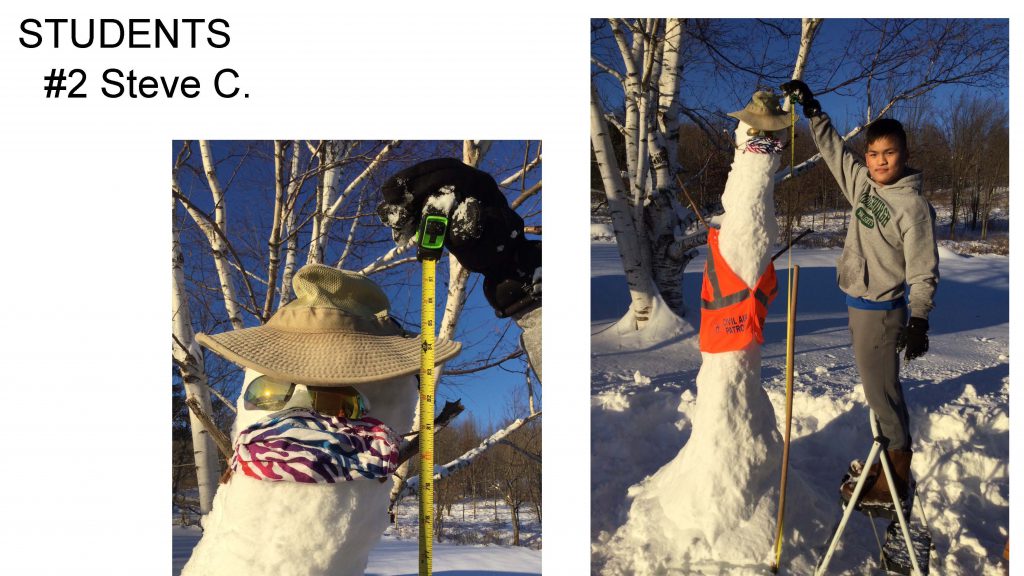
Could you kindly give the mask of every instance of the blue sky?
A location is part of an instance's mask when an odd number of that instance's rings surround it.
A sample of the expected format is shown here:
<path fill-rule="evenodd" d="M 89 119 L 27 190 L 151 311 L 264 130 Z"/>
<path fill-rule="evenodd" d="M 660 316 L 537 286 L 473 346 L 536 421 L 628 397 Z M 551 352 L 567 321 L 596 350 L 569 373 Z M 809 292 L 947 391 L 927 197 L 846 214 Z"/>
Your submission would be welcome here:
<path fill-rule="evenodd" d="M 211 144 L 219 178 L 225 190 L 229 235 L 247 268 L 257 275 L 266 275 L 265 253 L 274 202 L 272 143 L 220 141 Z M 355 248 L 343 267 L 358 270 L 394 246 L 388 230 L 382 227 L 373 210 L 380 201 L 379 185 L 387 176 L 422 159 L 439 156 L 461 157 L 461 141 L 412 141 L 401 144 L 393 155 L 394 159 L 356 190 L 340 214 L 359 217 L 359 237 L 366 245 Z M 525 359 L 514 359 L 495 367 L 468 375 L 444 376 L 438 389 L 438 411 L 445 400 L 461 399 L 467 410 L 461 418 L 471 417 L 482 427 L 499 426 L 510 418 L 512 398 L 518 400 L 517 416 L 525 411 Z M 469 295 L 455 338 L 463 343 L 464 352 L 448 364 L 448 369 L 469 368 L 488 358 L 501 358 L 517 348 L 520 329 L 508 319 L 498 319 L 482 294 L 482 278 L 476 273 L 468 279 Z M 412 331 L 420 331 L 420 265 L 411 262 L 388 272 L 370 275 L 388 294 L 392 313 Z M 495 141 L 480 166 L 501 181 L 521 168 L 528 143 L 523 141 Z M 205 211 L 212 211 L 212 201 L 204 180 L 195 168 L 200 166 L 198 144 L 193 141 L 192 169 L 182 170 L 179 178 L 183 192 Z M 208 278 L 213 262 L 204 243 L 196 234 L 186 232 L 185 263 L 192 276 Z M 219 298 L 208 314 L 192 305 L 196 330 L 221 331 L 229 329 Z M 342 251 L 351 219 L 334 222 L 332 231 L 342 237 L 329 240 L 324 262 L 334 266 Z M 528 226 L 541 226 L 541 192 L 518 208 Z M 447 255 L 438 264 L 438 323 L 442 316 L 448 276 Z M 539 167 L 522 182 L 518 181 L 503 190 L 510 200 L 542 178 Z M 383 146 L 379 141 L 366 141 L 356 149 L 369 159 Z M 304 262 L 310 231 L 308 224 L 299 235 L 299 264 Z M 341 177 L 346 182 L 366 164 L 359 161 Z M 174 215 L 177 225 L 188 221 L 179 204 Z M 539 143 L 528 142 L 530 159 L 536 155 Z M 246 314 L 245 326 L 258 325 L 256 317 Z M 176 157 L 183 143 L 174 141 L 171 158 Z M 540 408 L 541 388 L 534 385 L 535 400 Z M 357 209 L 357 194 L 365 193 L 363 208 Z M 263 289 L 257 281 L 253 284 L 262 304 Z M 241 370 L 227 378 L 241 384 Z M 192 289 L 200 292 L 204 289 L 193 283 Z M 305 206 L 302 213 L 309 213 L 313 208 Z M 206 352 L 207 363 L 214 354 Z"/>
<path fill-rule="evenodd" d="M 717 115 L 744 107 L 754 89 L 769 87 L 777 89 L 791 75 L 799 46 L 800 19 L 773 20 L 730 19 L 709 21 L 726 31 L 713 37 L 722 46 L 716 60 L 732 62 L 732 70 L 747 68 L 752 72 L 736 72 L 728 76 L 713 65 L 711 55 L 691 38 L 683 46 L 692 49 L 691 58 L 685 60 L 680 96 L 684 105 L 698 110 L 706 116 Z M 896 21 L 853 19 L 825 19 L 818 31 L 804 76 L 811 89 L 818 92 L 834 87 L 844 79 L 855 75 L 860 66 L 852 54 L 853 50 L 884 45 L 897 52 L 899 48 L 891 48 L 889 43 Z M 862 80 L 821 95 L 820 102 L 841 128 L 850 128 L 864 117 L 866 102 L 866 82 Z M 1008 62 L 1002 62 L 1003 76 L 986 87 L 951 84 L 938 87 L 928 95 L 938 109 L 965 91 L 1002 100 L 1008 105 Z M 986 46 L 1009 42 L 1007 20 L 960 20 L 978 32 L 979 38 L 965 42 L 984 40 Z M 595 43 L 592 32 L 592 55 L 621 70 L 616 50 L 605 25 L 597 35 L 603 37 Z M 621 103 L 621 91 L 616 80 L 605 74 L 597 80 L 598 90 L 608 103 Z M 917 20 L 909 23 L 913 35 L 929 27 L 942 25 L 943 20 Z M 881 73 L 873 80 L 876 89 L 896 74 Z M 763 70 L 766 75 L 760 76 L 754 72 Z M 950 58 L 952 51 L 941 53 Z"/>

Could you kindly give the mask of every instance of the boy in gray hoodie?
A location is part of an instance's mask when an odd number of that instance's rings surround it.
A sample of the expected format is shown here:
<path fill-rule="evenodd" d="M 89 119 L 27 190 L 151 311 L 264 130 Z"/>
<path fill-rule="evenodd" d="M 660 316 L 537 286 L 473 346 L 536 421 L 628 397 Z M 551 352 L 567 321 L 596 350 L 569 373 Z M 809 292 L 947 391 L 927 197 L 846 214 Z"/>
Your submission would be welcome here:
<path fill-rule="evenodd" d="M 892 119 L 879 119 L 867 127 L 865 160 L 862 164 L 848 149 L 808 87 L 798 79 L 782 85 L 782 89 L 800 103 L 809 122 L 815 144 L 853 209 L 843 251 L 837 265 L 838 284 L 846 295 L 854 354 L 868 404 L 876 415 L 882 435 L 888 440 L 888 453 L 896 477 L 894 481 L 901 500 L 906 497 L 912 453 L 907 409 L 899 376 L 899 351 L 904 350 L 908 362 L 928 351 L 928 321 L 939 276 L 937 247 L 934 236 L 935 210 L 922 195 L 922 172 L 906 167 L 909 154 L 902 124 Z M 861 504 L 870 505 L 891 504 L 891 495 L 878 463 L 871 468 Z M 844 484 L 841 491 L 846 502 L 852 495 L 852 485 Z"/>

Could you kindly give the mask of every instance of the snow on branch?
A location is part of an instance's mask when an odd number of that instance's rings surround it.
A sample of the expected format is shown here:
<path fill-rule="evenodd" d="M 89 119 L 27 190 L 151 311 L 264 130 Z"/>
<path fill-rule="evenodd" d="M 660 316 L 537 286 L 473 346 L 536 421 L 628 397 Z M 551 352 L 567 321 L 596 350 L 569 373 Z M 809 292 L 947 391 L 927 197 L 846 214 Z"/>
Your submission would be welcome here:
<path fill-rule="evenodd" d="M 379 258 L 359 271 L 362 275 L 369 275 L 382 269 L 384 265 L 391 261 L 411 247 L 415 245 L 415 237 L 408 240 L 405 244 L 397 245 Z"/>
<path fill-rule="evenodd" d="M 455 472 L 469 466 L 473 461 L 492 447 L 496 445 L 512 433 L 531 421 L 541 416 L 543 412 L 538 412 L 526 418 L 517 419 L 506 427 L 496 432 L 486 439 L 478 446 L 468 451 L 454 460 L 444 465 L 435 468 L 434 480 L 446 478 Z M 395 502 L 406 496 L 416 493 L 419 483 L 419 475 L 408 479 L 405 488 L 394 498 Z"/>
<path fill-rule="evenodd" d="M 378 266 L 367 272 L 364 274 L 367 275 L 374 274 L 398 267 L 405 264 L 415 263 L 419 260 L 414 256 L 393 261 L 389 263 Z M 335 267 L 341 268 L 341 263 Z"/>
<path fill-rule="evenodd" d="M 542 155 L 539 152 L 532 161 L 522 169 L 521 169 L 498 184 L 501 187 L 505 187 L 510 185 L 524 176 L 529 173 L 539 165 L 542 159 Z"/>

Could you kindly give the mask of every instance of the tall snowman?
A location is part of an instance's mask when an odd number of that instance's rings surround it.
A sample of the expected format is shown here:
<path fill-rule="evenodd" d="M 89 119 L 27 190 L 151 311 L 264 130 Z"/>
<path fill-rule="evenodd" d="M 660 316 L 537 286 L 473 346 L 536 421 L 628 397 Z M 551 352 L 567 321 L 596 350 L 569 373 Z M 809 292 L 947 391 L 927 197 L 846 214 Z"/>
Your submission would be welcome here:
<path fill-rule="evenodd" d="M 778 232 L 774 214 L 773 177 L 778 168 L 791 117 L 781 110 L 776 95 L 757 91 L 745 109 L 729 114 L 740 121 L 735 133 L 736 151 L 722 198 L 724 210 L 720 228 L 708 230 L 708 251 L 701 297 L 700 345 L 702 362 L 697 378 L 697 400 L 690 439 L 674 459 L 630 491 L 633 498 L 627 523 L 619 529 L 606 549 L 612 551 L 603 571 L 607 574 L 654 574 L 712 563 L 722 568 L 758 565 L 772 545 L 778 494 L 777 482 L 781 456 L 781 439 L 772 405 L 761 385 L 761 359 L 762 329 L 768 304 L 776 294 L 776 279 L 769 252 Z"/>
<path fill-rule="evenodd" d="M 370 554 L 388 524 L 389 476 L 397 466 L 399 435 L 411 427 L 417 395 L 415 374 L 420 368 L 420 342 L 417 335 L 405 332 L 388 316 L 389 301 L 379 287 L 364 276 L 323 265 L 308 265 L 296 273 L 293 282 L 296 299 L 277 311 L 265 325 L 213 335 L 199 334 L 198 342 L 246 370 L 233 437 L 234 450 L 229 479 L 219 486 L 211 511 L 204 521 L 204 534 L 182 572 L 182 576 L 346 576 L 363 574 Z M 435 352 L 438 365 L 457 354 L 461 344 L 439 340 Z"/>

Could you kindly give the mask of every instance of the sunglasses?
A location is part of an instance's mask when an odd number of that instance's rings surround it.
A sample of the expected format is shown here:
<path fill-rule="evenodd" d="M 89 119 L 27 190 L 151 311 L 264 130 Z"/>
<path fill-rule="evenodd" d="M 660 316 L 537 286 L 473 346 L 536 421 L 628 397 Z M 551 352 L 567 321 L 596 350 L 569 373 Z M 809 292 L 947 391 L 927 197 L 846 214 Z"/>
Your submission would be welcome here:
<path fill-rule="evenodd" d="M 261 376 L 249 383 L 244 394 L 244 405 L 246 409 L 275 411 L 283 409 L 297 393 L 305 395 L 309 398 L 309 405 L 319 413 L 330 416 L 358 419 L 369 413 L 369 402 L 358 390 L 350 386 L 336 387 L 316 387 L 274 380 L 266 376 Z"/>

